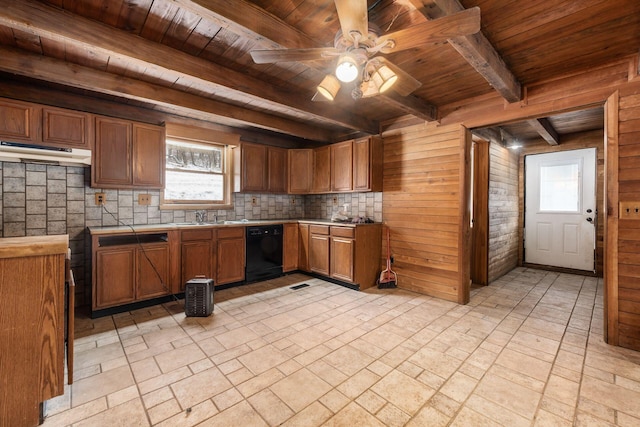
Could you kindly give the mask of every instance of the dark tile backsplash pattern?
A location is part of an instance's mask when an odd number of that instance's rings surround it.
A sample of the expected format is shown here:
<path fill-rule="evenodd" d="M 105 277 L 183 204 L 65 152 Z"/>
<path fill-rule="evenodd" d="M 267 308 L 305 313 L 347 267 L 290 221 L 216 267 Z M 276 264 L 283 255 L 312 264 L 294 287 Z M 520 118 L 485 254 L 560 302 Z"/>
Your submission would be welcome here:
<path fill-rule="evenodd" d="M 76 282 L 76 305 L 90 305 L 91 261 L 90 242 L 86 226 L 107 226 L 121 224 L 136 225 L 195 221 L 195 210 L 160 210 L 160 192 L 156 190 L 103 190 L 90 187 L 90 167 L 60 166 L 31 163 L 0 162 L 0 236 L 13 237 L 61 234 L 69 234 L 72 258 L 71 262 Z M 382 193 L 357 193 L 301 196 L 233 193 L 234 209 L 207 211 L 208 219 L 228 220 L 241 219 L 280 219 L 301 218 L 330 219 L 335 210 L 343 210 L 345 203 L 351 216 L 369 217 L 378 222 L 382 221 Z M 106 209 L 95 205 L 95 192 L 106 192 Z M 146 206 L 137 203 L 139 193 L 151 194 L 151 204 Z"/>

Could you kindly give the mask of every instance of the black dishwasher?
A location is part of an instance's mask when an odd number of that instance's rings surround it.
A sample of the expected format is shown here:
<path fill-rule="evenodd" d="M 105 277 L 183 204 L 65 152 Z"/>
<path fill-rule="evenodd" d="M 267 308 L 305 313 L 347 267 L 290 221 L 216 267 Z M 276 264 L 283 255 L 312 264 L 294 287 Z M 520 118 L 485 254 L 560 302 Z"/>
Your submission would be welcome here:
<path fill-rule="evenodd" d="M 253 282 L 281 276 L 283 273 L 282 265 L 283 243 L 283 227 L 281 223 L 277 225 L 257 226 L 246 227 L 246 265 L 245 278 L 246 282 Z"/>

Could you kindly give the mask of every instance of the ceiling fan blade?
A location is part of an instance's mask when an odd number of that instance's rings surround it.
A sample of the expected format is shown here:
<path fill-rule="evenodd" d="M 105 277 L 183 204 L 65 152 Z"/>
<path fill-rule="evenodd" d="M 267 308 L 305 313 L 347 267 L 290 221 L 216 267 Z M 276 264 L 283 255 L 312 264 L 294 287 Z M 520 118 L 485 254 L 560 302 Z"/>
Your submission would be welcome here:
<path fill-rule="evenodd" d="M 367 0 L 335 0 L 336 9 L 341 26 L 343 36 L 350 38 L 349 36 L 351 31 L 358 31 L 364 39 L 368 37 L 368 23 Z"/>
<path fill-rule="evenodd" d="M 473 34 L 480 32 L 480 11 L 479 7 L 474 7 L 460 12 L 416 25 L 406 29 L 400 30 L 383 35 L 378 38 L 377 45 L 389 40 L 395 41 L 395 48 L 385 48 L 381 50 L 384 53 L 395 52 L 421 46 L 425 44 L 444 41 L 451 38 Z"/>
<path fill-rule="evenodd" d="M 258 64 L 284 62 L 291 62 L 308 61 L 329 59 L 341 54 L 336 48 L 308 48 L 306 49 L 285 49 L 263 50 L 255 50 L 250 52 L 254 62 Z"/>
<path fill-rule="evenodd" d="M 420 87 L 422 83 L 416 79 L 396 65 L 389 61 L 383 57 L 374 58 L 387 66 L 398 76 L 398 79 L 391 88 L 399 94 L 403 96 L 407 96 L 408 95 Z"/>

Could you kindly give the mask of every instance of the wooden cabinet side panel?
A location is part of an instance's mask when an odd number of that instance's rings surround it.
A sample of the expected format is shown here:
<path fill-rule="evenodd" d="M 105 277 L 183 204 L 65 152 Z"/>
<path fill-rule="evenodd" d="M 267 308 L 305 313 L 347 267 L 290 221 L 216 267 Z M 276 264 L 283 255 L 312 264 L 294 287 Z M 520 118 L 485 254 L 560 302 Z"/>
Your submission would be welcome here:
<path fill-rule="evenodd" d="M 289 152 L 289 185 L 288 189 L 291 194 L 306 194 L 311 191 L 313 167 L 313 149 L 291 149 Z"/>
<path fill-rule="evenodd" d="M 292 223 L 292 224 L 283 224 L 283 271 L 287 272 L 295 270 L 298 268 L 299 247 L 299 237 L 298 224 Z"/>
<path fill-rule="evenodd" d="M 359 284 L 361 290 L 374 286 L 382 268 L 383 255 L 382 248 L 382 224 L 369 224 L 356 227 L 355 247 L 354 258 L 354 282 Z"/>
<path fill-rule="evenodd" d="M 165 153 L 165 132 L 163 127 L 157 126 L 139 124 L 135 123 L 133 126 L 133 140 L 132 144 L 133 160 L 133 185 L 151 188 L 164 188 Z"/>
<path fill-rule="evenodd" d="M 136 300 L 140 300 L 152 298 L 170 294 L 171 290 L 169 279 L 169 267 L 170 263 L 169 254 L 169 247 L 167 243 L 159 246 L 150 246 L 138 247 L 136 251 L 136 290 L 135 294 Z"/>
<path fill-rule="evenodd" d="M 288 184 L 288 159 L 287 150 L 282 148 L 268 147 L 268 163 L 267 167 L 268 171 L 268 182 L 267 191 L 275 193 L 286 193 Z"/>
<path fill-rule="evenodd" d="M 42 107 L 42 142 L 45 144 L 64 148 L 69 147 L 87 149 L 91 149 L 90 138 L 92 127 L 90 114 L 76 111 L 49 107 Z"/>
<path fill-rule="evenodd" d="M 298 224 L 299 237 L 298 268 L 303 271 L 310 271 L 309 266 L 309 224 Z"/>
<path fill-rule="evenodd" d="M 95 259 L 96 279 L 93 285 L 93 310 L 135 301 L 135 286 L 134 282 L 135 274 L 135 248 L 121 248 L 119 249 L 110 249 L 100 250 L 96 252 Z"/>
<path fill-rule="evenodd" d="M 309 241 L 309 269 L 313 272 L 329 276 L 330 272 L 329 257 L 330 253 L 329 240 L 329 236 L 327 235 L 310 234 Z"/>
<path fill-rule="evenodd" d="M 40 118 L 41 110 L 37 105 L 24 102 L 2 99 L 0 102 L 0 137 L 9 141 L 20 142 L 38 142 L 40 138 Z"/>
<path fill-rule="evenodd" d="M 92 152 L 92 186 L 97 187 L 112 188 L 121 186 L 126 187 L 131 186 L 132 182 L 131 151 L 131 122 L 120 120 L 97 117 L 95 124 L 96 128 L 95 143 L 94 149 Z"/>

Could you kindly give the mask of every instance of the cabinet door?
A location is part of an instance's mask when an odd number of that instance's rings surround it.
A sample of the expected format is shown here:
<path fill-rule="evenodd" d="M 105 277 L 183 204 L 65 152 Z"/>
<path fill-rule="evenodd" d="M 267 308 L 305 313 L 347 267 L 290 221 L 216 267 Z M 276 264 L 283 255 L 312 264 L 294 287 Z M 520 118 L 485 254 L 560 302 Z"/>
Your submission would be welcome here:
<path fill-rule="evenodd" d="M 309 243 L 309 267 L 311 271 L 328 276 L 330 274 L 329 255 L 329 235 L 310 234 Z"/>
<path fill-rule="evenodd" d="M 291 149 L 289 152 L 289 193 L 296 194 L 306 194 L 311 191 L 313 164 L 313 149 Z"/>
<path fill-rule="evenodd" d="M 364 138 L 353 141 L 353 182 L 354 190 L 361 191 L 370 190 L 370 162 L 369 158 L 370 150 L 370 142 L 369 138 Z M 377 172 L 382 173 L 382 170 Z"/>
<path fill-rule="evenodd" d="M 95 146 L 92 152 L 92 186 L 108 188 L 130 187 L 132 183 L 132 172 L 131 145 L 132 125 L 130 121 L 100 117 L 96 117 L 95 126 Z"/>
<path fill-rule="evenodd" d="M 39 115 L 41 110 L 34 104 L 16 101 L 2 99 L 0 102 L 0 137 L 9 141 L 22 142 L 37 142 L 39 139 Z"/>
<path fill-rule="evenodd" d="M 42 112 L 42 123 L 43 127 L 42 136 L 42 142 L 47 145 L 66 148 L 68 147 L 75 148 L 90 149 L 91 116 L 87 113 L 50 107 L 43 107 Z"/>
<path fill-rule="evenodd" d="M 279 193 L 287 193 L 288 173 L 288 163 L 287 150 L 282 148 L 268 147 L 268 186 L 267 190 L 270 192 Z"/>
<path fill-rule="evenodd" d="M 323 147 L 315 148 L 313 151 L 313 169 L 312 192 L 317 193 L 327 193 L 331 191 L 331 174 L 330 170 L 331 162 L 331 155 L 330 146 L 325 146 Z"/>
<path fill-rule="evenodd" d="M 310 271 L 309 266 L 309 224 L 299 224 L 299 237 L 298 268 L 303 271 Z"/>
<path fill-rule="evenodd" d="M 236 282 L 244 280 L 245 274 L 245 243 L 244 238 L 240 239 L 236 238 L 234 239 L 219 239 L 217 242 L 217 264 L 216 285 Z"/>
<path fill-rule="evenodd" d="M 353 239 L 336 237 L 332 237 L 330 250 L 331 256 L 331 277 L 341 280 L 350 282 L 354 282 L 354 263 L 355 243 Z"/>
<path fill-rule="evenodd" d="M 241 186 L 240 191 L 246 192 L 253 191 L 265 191 L 267 188 L 267 146 L 251 144 L 243 144 L 241 147 Z"/>
<path fill-rule="evenodd" d="M 96 251 L 96 282 L 94 285 L 94 300 L 93 309 L 97 309 L 132 302 L 135 298 L 135 248 L 123 248 Z"/>
<path fill-rule="evenodd" d="M 132 185 L 147 188 L 164 188 L 165 150 L 165 132 L 163 127 L 136 123 L 133 123 L 133 141 L 132 145 L 133 163 L 133 174 Z"/>
<path fill-rule="evenodd" d="M 298 268 L 299 240 L 298 224 L 292 223 L 294 224 L 283 224 L 283 271 L 286 272 L 295 270 Z"/>
<path fill-rule="evenodd" d="M 331 165 L 330 169 L 331 177 L 331 191 L 351 191 L 353 188 L 353 169 L 353 140 L 330 145 L 331 153 Z"/>
<path fill-rule="evenodd" d="M 207 278 L 213 278 L 213 241 L 199 241 L 183 242 L 181 245 L 181 260 L 182 282 L 179 289 L 184 290 L 184 284 L 197 276 L 203 276 Z"/>
<path fill-rule="evenodd" d="M 140 248 L 136 249 L 136 299 L 141 300 L 170 294 L 169 271 L 169 248 L 167 244 L 160 246 L 145 246 L 144 249 Z"/>

